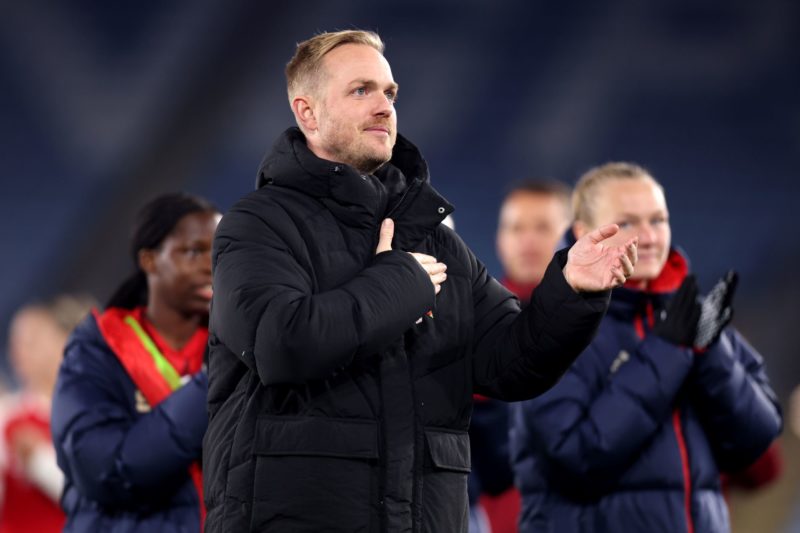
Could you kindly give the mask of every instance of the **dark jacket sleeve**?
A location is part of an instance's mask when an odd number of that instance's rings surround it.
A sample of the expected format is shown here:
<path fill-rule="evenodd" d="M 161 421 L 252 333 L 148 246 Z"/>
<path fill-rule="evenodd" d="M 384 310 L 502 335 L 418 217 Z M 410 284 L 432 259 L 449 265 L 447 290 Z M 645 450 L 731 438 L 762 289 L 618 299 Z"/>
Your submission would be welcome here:
<path fill-rule="evenodd" d="M 529 435 L 527 443 L 516 443 L 516 447 L 531 446 L 572 476 L 574 482 L 597 486 L 616 479 L 635 458 L 645 444 L 657 431 L 671 410 L 674 399 L 692 368 L 691 350 L 678 347 L 652 335 L 641 341 L 634 352 L 616 361 L 616 371 L 603 366 L 596 342 L 580 357 L 562 380 L 552 389 L 538 398 L 515 405 L 511 424 L 524 426 L 519 433 Z"/>
<path fill-rule="evenodd" d="M 779 404 L 766 376 L 762 357 L 741 336 L 736 330 L 729 328 L 707 352 L 697 355 L 693 376 L 694 404 L 703 418 L 703 423 L 721 469 L 731 471 L 742 469 L 757 459 L 780 433 L 782 428 L 782 419 Z"/>
<path fill-rule="evenodd" d="M 313 294 L 310 275 L 295 258 L 294 251 L 260 218 L 247 211 L 231 211 L 223 219 L 215 239 L 214 294 L 211 322 L 212 333 L 259 375 L 265 385 L 280 383 L 303 383 L 309 380 L 323 378 L 353 362 L 355 357 L 374 354 L 396 339 L 434 304 L 434 289 L 426 272 L 410 254 L 400 251 L 387 251 L 376 256 L 371 264 L 335 289 Z"/>
<path fill-rule="evenodd" d="M 473 278 L 473 297 L 475 317 L 475 334 L 473 348 L 473 372 L 475 393 L 506 400 L 520 400 L 534 397 L 552 387 L 591 341 L 608 306 L 610 291 L 595 293 L 577 293 L 567 284 L 562 271 L 567 259 L 567 249 L 557 253 L 548 267 L 541 283 L 533 293 L 530 305 L 521 312 L 518 301 L 488 274 L 484 266 L 469 252 L 475 274 Z"/>
<path fill-rule="evenodd" d="M 200 458 L 202 439 L 207 425 L 206 404 L 207 378 L 202 372 L 145 414 L 134 413 L 132 407 L 133 397 L 127 399 L 125 391 L 133 391 L 119 380 L 127 378 L 115 357 L 99 339 L 99 335 L 94 339 L 84 338 L 71 340 L 66 349 L 54 396 L 51 425 L 59 466 L 82 495 L 105 506 L 135 508 L 157 502 L 186 482 L 188 465 Z"/>

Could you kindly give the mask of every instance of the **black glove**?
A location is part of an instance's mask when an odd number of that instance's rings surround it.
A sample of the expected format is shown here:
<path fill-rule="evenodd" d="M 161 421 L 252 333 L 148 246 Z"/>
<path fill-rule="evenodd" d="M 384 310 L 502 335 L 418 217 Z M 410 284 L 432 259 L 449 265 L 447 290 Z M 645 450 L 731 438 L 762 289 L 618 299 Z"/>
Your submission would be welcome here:
<path fill-rule="evenodd" d="M 698 287 L 696 279 L 693 275 L 689 275 L 684 280 L 665 310 L 662 311 L 653 329 L 653 333 L 674 344 L 686 347 L 694 346 L 698 330 L 698 324 L 701 314 L 701 307 L 698 301 Z"/>
<path fill-rule="evenodd" d="M 738 281 L 738 275 L 733 271 L 729 271 L 712 289 L 702 300 L 700 316 L 697 327 L 697 333 L 694 343 L 695 348 L 704 349 L 716 342 L 722 331 L 730 322 L 733 316 L 732 302 Z"/>

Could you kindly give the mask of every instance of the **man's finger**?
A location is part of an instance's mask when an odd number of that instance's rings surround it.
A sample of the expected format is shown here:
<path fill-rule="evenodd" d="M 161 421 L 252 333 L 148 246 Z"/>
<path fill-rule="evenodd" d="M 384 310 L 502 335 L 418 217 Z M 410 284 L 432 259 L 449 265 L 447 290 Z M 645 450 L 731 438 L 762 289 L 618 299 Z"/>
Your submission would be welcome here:
<path fill-rule="evenodd" d="M 376 250 L 376 254 L 391 250 L 392 249 L 391 245 L 394 232 L 394 224 L 392 219 L 388 218 L 382 222 L 379 233 L 379 241 Z"/>
<path fill-rule="evenodd" d="M 446 273 L 441 272 L 443 273 L 435 274 L 430 276 L 431 281 L 435 284 L 440 284 L 444 283 L 445 280 L 446 282 L 447 277 Z"/>
<path fill-rule="evenodd" d="M 446 264 L 437 262 L 433 264 L 425 264 L 423 265 L 427 272 L 431 275 L 437 274 L 445 272 L 447 268 Z"/>
<path fill-rule="evenodd" d="M 633 266 L 635 266 L 638 260 L 638 237 L 635 237 L 626 243 L 626 253 L 628 258 Z"/>
<path fill-rule="evenodd" d="M 634 271 L 634 267 L 632 263 L 627 255 L 620 256 L 620 260 L 622 271 L 626 278 L 631 277 Z"/>
<path fill-rule="evenodd" d="M 433 264 L 437 263 L 437 259 L 432 256 L 420 253 L 411 252 L 410 253 L 420 264 L 424 265 L 429 264 Z"/>
<path fill-rule="evenodd" d="M 600 227 L 591 232 L 587 235 L 588 239 L 594 244 L 596 244 L 617 234 L 619 230 L 619 226 L 615 224 L 611 224 L 604 226 Z"/>
<path fill-rule="evenodd" d="M 622 271 L 618 267 L 614 267 L 610 270 L 613 276 L 613 282 L 614 280 L 613 286 L 615 287 L 624 285 L 627 279 Z"/>

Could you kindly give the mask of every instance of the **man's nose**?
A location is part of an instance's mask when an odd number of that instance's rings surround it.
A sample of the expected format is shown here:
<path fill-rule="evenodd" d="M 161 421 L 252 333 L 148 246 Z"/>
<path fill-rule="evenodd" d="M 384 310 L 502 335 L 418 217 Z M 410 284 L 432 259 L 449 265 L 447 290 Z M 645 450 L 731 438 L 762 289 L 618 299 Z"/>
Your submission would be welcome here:
<path fill-rule="evenodd" d="M 376 93 L 375 97 L 376 99 L 375 109 L 374 114 L 380 116 L 390 116 L 394 111 L 394 105 L 387 95 L 383 93 Z"/>

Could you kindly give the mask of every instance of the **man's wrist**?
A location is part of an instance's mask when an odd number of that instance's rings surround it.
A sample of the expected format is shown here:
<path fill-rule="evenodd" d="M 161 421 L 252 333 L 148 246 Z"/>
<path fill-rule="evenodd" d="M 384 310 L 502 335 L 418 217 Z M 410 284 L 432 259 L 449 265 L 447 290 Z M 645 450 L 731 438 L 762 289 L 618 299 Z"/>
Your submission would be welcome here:
<path fill-rule="evenodd" d="M 562 273 L 567 283 L 570 287 L 575 293 L 580 293 L 581 291 L 577 288 L 575 286 L 571 280 L 568 274 L 568 268 L 569 264 L 567 263 L 562 269 Z"/>

